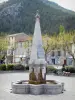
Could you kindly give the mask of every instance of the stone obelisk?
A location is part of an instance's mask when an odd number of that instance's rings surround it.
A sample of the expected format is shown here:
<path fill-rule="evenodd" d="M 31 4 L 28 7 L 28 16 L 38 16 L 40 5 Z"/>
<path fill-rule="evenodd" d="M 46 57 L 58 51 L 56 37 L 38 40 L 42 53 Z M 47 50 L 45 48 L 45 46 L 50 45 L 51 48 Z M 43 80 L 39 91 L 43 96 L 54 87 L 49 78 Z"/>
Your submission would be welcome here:
<path fill-rule="evenodd" d="M 45 83 L 46 79 L 46 68 L 45 53 L 43 48 L 42 39 L 41 33 L 40 20 L 40 16 L 37 10 L 36 17 L 35 26 L 33 38 L 32 45 L 31 53 L 30 57 L 29 66 L 29 74 L 30 72 L 29 77 L 30 83 L 36 83 L 34 82 L 39 83 Z"/>

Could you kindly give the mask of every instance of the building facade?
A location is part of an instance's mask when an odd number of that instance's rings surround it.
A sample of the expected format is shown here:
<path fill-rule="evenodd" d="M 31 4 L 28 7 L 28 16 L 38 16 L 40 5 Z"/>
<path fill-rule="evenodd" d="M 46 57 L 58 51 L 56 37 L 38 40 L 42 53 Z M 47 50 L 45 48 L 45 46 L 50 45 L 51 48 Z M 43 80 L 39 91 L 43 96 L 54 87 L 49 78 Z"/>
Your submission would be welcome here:
<path fill-rule="evenodd" d="M 67 53 L 69 52 L 65 52 L 62 50 L 52 50 L 47 56 L 47 60 L 48 64 L 53 65 L 61 65 L 62 67 L 63 64 L 69 66 L 67 65 L 71 66 L 72 64 L 73 59 L 71 55 L 69 54 Z"/>
<path fill-rule="evenodd" d="M 24 33 L 16 33 L 18 34 L 9 35 L 7 36 L 8 44 L 7 57 L 7 63 L 13 63 L 18 64 L 18 63 L 22 64 L 20 63 L 25 64 L 25 60 L 27 56 L 27 52 L 28 48 L 26 50 L 25 47 L 25 42 L 27 45 L 29 38 L 29 36 Z"/>
<path fill-rule="evenodd" d="M 9 63 L 13 63 L 18 64 L 19 63 L 24 65 L 29 63 L 28 62 L 30 57 L 30 55 L 32 42 L 29 36 L 24 33 L 16 33 L 18 34 L 9 35 L 7 36 L 8 42 L 7 58 L 6 62 Z M 47 61 L 49 65 L 63 65 L 63 64 L 71 66 L 72 64 L 73 59 L 71 55 L 69 54 L 67 53 L 69 52 L 65 52 L 61 49 L 59 50 L 51 50 L 50 54 L 49 52 L 47 56 Z M 74 55 L 75 55 L 75 43 L 74 45 L 73 43 L 71 48 Z"/>

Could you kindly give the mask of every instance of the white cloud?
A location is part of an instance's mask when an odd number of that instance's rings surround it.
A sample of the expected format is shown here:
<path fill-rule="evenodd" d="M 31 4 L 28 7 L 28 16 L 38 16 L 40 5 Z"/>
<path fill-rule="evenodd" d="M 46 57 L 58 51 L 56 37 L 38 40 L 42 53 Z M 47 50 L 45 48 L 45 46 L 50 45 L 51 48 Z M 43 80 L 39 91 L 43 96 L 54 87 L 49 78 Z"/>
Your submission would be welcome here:
<path fill-rule="evenodd" d="M 68 9 L 71 10 L 75 11 L 75 0 L 50 0 L 48 1 L 52 1 L 57 3 L 63 7 Z"/>
<path fill-rule="evenodd" d="M 5 1 L 9 1 L 7 0 L 0 0 L 0 4 L 1 3 Z"/>

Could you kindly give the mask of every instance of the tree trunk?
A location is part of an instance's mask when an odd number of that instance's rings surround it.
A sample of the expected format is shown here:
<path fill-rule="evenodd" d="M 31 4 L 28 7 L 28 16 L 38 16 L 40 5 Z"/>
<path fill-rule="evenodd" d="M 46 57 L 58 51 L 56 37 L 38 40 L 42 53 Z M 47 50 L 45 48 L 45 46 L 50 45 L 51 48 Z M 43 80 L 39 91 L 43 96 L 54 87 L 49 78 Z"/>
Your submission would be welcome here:
<path fill-rule="evenodd" d="M 73 64 L 72 64 L 74 68 L 75 66 L 75 57 L 73 60 Z"/>
<path fill-rule="evenodd" d="M 47 54 L 45 54 L 45 59 L 47 63 Z"/>

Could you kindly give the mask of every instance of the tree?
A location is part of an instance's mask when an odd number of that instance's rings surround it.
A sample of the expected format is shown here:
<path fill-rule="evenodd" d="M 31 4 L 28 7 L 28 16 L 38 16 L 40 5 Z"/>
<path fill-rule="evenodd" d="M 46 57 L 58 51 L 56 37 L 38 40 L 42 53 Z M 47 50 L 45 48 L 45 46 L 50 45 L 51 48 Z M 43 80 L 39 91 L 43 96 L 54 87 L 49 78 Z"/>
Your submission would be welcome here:
<path fill-rule="evenodd" d="M 45 53 L 45 59 L 47 62 L 47 57 L 48 53 L 49 53 L 56 48 L 57 44 L 56 46 L 57 42 L 57 40 L 56 35 L 50 36 L 48 36 L 47 34 L 43 36 L 43 46 Z"/>
<path fill-rule="evenodd" d="M 30 51 L 32 43 L 32 36 L 29 36 L 28 40 L 26 42 L 25 40 L 24 46 L 26 50 L 26 65 L 29 66 L 30 53 Z"/>
<path fill-rule="evenodd" d="M 65 32 L 62 34 L 54 35 L 52 36 L 44 35 L 43 38 L 44 45 L 43 45 L 45 52 L 45 58 L 47 62 L 47 57 L 48 53 L 52 52 L 50 51 L 57 49 L 55 50 L 60 50 L 64 51 L 65 54 L 63 55 L 65 59 L 64 60 L 66 59 L 66 52 L 70 55 L 72 56 L 73 60 L 73 67 L 75 67 L 75 33 L 70 33 L 72 32 L 66 33 Z M 63 32 L 63 31 L 62 30 L 62 32 Z"/>
<path fill-rule="evenodd" d="M 63 25 L 60 25 L 59 30 L 59 34 L 64 34 L 65 33 L 65 29 Z"/>
<path fill-rule="evenodd" d="M 59 34 L 57 38 L 58 42 L 57 44 L 59 48 L 60 48 L 66 52 L 70 55 L 72 56 L 73 60 L 73 67 L 75 67 L 75 33 L 68 33 L 64 34 L 59 35 L 61 34 Z M 73 48 L 73 46 L 74 46 L 74 47 Z"/>
<path fill-rule="evenodd" d="M 8 43 L 5 37 L 6 36 L 0 36 L 0 60 L 2 63 L 5 59 L 7 47 Z"/>

